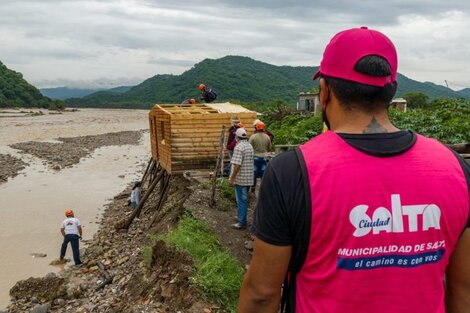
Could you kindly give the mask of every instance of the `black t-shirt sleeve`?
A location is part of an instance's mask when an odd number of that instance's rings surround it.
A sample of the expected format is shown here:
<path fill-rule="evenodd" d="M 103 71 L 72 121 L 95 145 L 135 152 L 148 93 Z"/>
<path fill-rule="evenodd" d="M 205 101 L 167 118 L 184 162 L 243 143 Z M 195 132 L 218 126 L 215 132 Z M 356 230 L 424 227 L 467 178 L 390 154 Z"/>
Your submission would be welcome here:
<path fill-rule="evenodd" d="M 462 166 L 463 171 L 467 182 L 468 189 L 469 203 L 470 201 L 470 164 L 466 162 L 464 158 L 459 155 L 459 157 L 458 155 L 459 161 Z M 469 208 L 469 217 L 467 221 L 467 228 L 470 228 L 470 206 Z"/>
<path fill-rule="evenodd" d="M 292 240 L 288 223 L 288 212 L 286 212 L 286 205 L 284 201 L 284 196 L 283 191 L 272 165 L 273 160 L 268 166 L 263 176 L 261 185 L 260 186 L 259 197 L 255 212 L 254 222 L 252 228 L 252 232 L 260 239 L 270 244 L 282 246 L 287 246 L 292 244 Z"/>
<path fill-rule="evenodd" d="M 295 151 L 288 151 L 276 157 L 270 162 L 264 175 L 261 183 L 258 203 L 257 203 L 252 231 L 258 238 L 270 244 L 284 246 L 298 243 L 298 240 L 308 239 L 310 227 L 310 204 L 307 202 L 309 198 L 309 189 L 306 193 L 306 184 L 304 168 Z"/>
<path fill-rule="evenodd" d="M 464 158 L 464 157 L 459 154 L 455 151 L 453 149 L 449 148 L 450 151 L 455 155 L 459 162 L 461 166 L 467 183 L 468 190 L 469 204 L 470 202 L 470 165 Z M 467 221 L 466 228 L 470 228 L 470 205 L 468 206 L 469 213 Z"/>

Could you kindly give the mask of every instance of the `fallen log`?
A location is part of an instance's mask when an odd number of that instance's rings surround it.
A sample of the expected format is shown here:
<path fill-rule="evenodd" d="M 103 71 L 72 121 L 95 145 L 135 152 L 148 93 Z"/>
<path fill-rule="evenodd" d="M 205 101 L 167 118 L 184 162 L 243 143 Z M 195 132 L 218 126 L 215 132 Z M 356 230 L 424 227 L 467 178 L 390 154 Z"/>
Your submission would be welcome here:
<path fill-rule="evenodd" d="M 107 285 L 112 283 L 114 277 L 107 271 L 105 265 L 100 261 L 98 261 L 97 264 L 100 271 L 103 276 L 104 280 L 95 288 L 95 291 L 97 291 L 103 288 Z"/>
<path fill-rule="evenodd" d="M 122 193 L 114 197 L 115 200 L 118 200 L 126 198 L 130 198 L 130 193 Z"/>

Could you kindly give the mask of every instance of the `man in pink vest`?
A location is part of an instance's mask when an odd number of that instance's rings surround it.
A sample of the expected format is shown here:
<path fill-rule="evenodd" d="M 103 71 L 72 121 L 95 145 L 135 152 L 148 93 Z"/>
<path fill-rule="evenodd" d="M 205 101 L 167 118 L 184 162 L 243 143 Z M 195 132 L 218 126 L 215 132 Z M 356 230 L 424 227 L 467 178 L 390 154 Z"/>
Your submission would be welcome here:
<path fill-rule="evenodd" d="M 396 91 L 397 55 L 393 43 L 382 33 L 362 27 L 337 33 L 326 47 L 319 70 L 313 79 L 319 79 L 320 97 L 324 120 L 330 130 L 316 137 L 294 151 L 285 153 L 272 160 L 264 175 L 252 230 L 255 235 L 254 255 L 240 292 L 239 312 L 278 312 L 280 301 L 284 312 L 309 313 L 349 312 L 412 313 L 470 312 L 470 260 L 469 201 L 470 167 L 464 160 L 441 143 L 407 130 L 398 130 L 389 120 L 388 107 Z"/>

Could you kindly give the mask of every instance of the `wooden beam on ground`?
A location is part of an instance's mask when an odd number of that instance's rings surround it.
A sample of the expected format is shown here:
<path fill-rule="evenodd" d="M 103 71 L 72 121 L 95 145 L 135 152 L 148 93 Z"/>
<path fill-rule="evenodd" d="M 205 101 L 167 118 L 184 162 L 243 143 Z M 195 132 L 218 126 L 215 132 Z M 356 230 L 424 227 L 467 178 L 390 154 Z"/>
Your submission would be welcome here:
<path fill-rule="evenodd" d="M 105 265 L 100 261 L 98 261 L 97 264 L 100 271 L 103 276 L 104 280 L 95 288 L 95 291 L 97 291 L 103 288 L 107 285 L 112 283 L 113 280 L 113 276 L 107 271 Z"/>

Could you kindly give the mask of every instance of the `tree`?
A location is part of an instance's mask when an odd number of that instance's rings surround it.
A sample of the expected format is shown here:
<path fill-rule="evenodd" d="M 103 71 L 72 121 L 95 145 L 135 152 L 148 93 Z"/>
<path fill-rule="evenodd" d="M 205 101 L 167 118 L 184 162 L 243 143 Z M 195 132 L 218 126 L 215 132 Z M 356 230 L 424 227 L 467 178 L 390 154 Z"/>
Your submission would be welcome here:
<path fill-rule="evenodd" d="M 407 106 L 410 108 L 421 108 L 425 107 L 428 103 L 429 97 L 425 94 L 421 92 L 411 92 L 406 94 L 402 97 L 407 101 Z"/>

